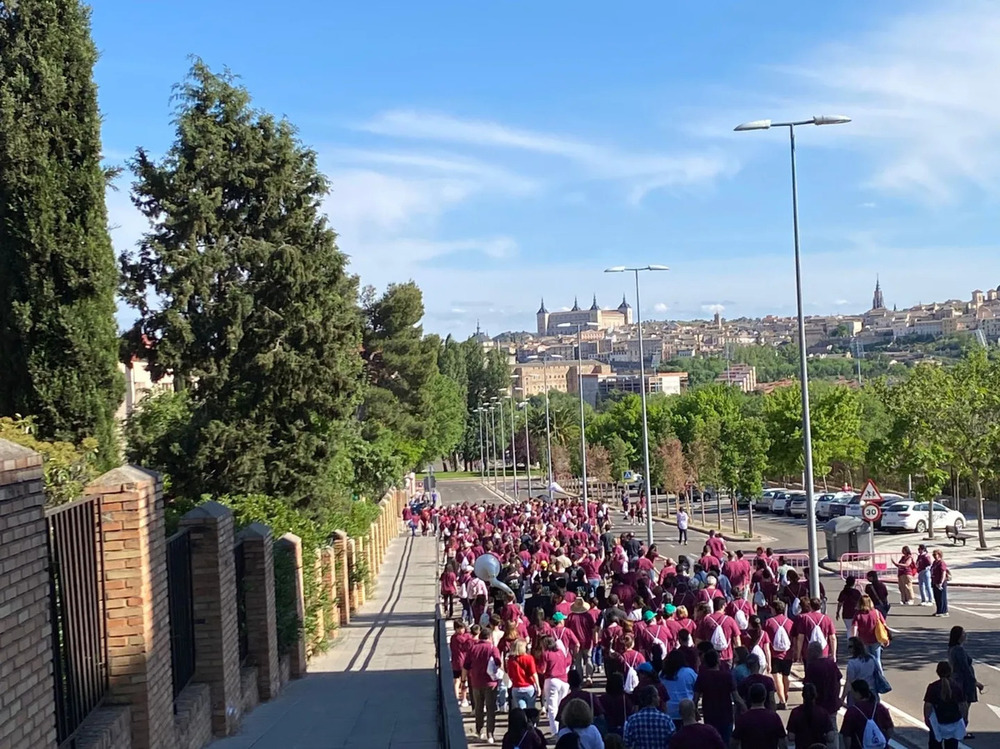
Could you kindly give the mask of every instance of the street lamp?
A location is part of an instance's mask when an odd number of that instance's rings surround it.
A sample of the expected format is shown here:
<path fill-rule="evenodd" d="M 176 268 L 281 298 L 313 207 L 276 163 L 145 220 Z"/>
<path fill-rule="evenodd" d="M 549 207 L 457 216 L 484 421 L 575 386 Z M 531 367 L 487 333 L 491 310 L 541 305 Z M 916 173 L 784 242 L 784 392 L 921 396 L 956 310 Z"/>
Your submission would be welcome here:
<path fill-rule="evenodd" d="M 814 478 L 812 453 L 805 329 L 802 298 L 801 272 L 795 148 L 795 127 L 805 125 L 828 125 L 849 123 L 851 118 L 839 115 L 815 116 L 803 121 L 774 123 L 770 120 L 761 120 L 744 123 L 736 127 L 735 131 L 767 130 L 773 127 L 784 127 L 788 129 L 790 142 L 792 203 L 797 312 L 798 318 L 798 342 L 800 350 L 800 370 L 804 464 L 804 486 L 806 493 L 806 508 L 809 561 L 810 597 L 819 598 L 819 579 L 818 546 L 813 485 Z"/>
<path fill-rule="evenodd" d="M 526 400 L 518 403 L 518 407 L 524 409 L 525 419 L 525 453 L 526 463 L 527 485 L 527 494 L 530 501 L 532 488 L 532 480 L 530 468 L 530 446 L 529 435 L 528 410 L 529 402 Z M 519 387 L 514 389 L 524 392 L 524 388 Z"/>
<path fill-rule="evenodd" d="M 567 323 L 557 324 L 557 328 L 576 328 L 577 336 L 577 354 L 578 388 L 580 407 L 581 462 L 582 486 L 582 495 L 585 518 L 589 518 L 588 503 L 587 465 L 586 452 L 585 417 L 582 371 L 582 328 L 587 327 L 597 327 L 597 323 L 593 322 L 577 323 Z"/>
<path fill-rule="evenodd" d="M 516 452 L 515 435 L 516 431 L 515 420 L 515 401 L 513 393 L 513 386 L 511 386 L 510 403 L 510 427 L 511 425 L 510 437 L 512 456 L 512 465 L 513 495 L 516 500 L 518 494 L 517 477 L 517 467 Z"/>
<path fill-rule="evenodd" d="M 653 544 L 651 491 L 648 426 L 646 396 L 646 387 L 644 367 L 644 354 L 642 336 L 641 307 L 640 296 L 639 273 L 643 271 L 668 271 L 668 267 L 664 265 L 652 264 L 646 266 L 638 267 L 615 266 L 605 269 L 605 273 L 634 272 L 636 291 L 636 319 L 638 331 L 640 371 L 640 385 L 643 438 L 644 480 L 646 499 L 645 515 L 646 519 L 646 537 L 647 547 Z"/>
<path fill-rule="evenodd" d="M 494 464 L 493 467 L 493 483 L 495 492 L 499 492 L 499 469 L 496 462 L 498 458 L 496 436 L 496 417 L 495 413 L 497 405 L 496 402 L 496 396 L 491 401 L 489 409 L 490 410 L 491 430 L 491 438 Z"/>
<path fill-rule="evenodd" d="M 479 445 L 481 462 L 481 466 L 480 470 L 482 483 L 485 485 L 486 465 L 484 454 L 484 438 L 483 415 L 485 409 L 480 405 L 476 410 L 479 416 Z"/>
<path fill-rule="evenodd" d="M 503 492 L 506 493 L 506 485 L 507 473 L 506 469 L 505 428 L 503 401 L 502 397 L 498 396 L 494 398 L 496 402 L 499 413 L 499 420 L 500 432 L 499 439 L 501 463 Z"/>
<path fill-rule="evenodd" d="M 547 383 L 547 362 L 550 360 L 561 359 L 560 355 L 555 354 L 547 355 L 539 355 L 529 356 L 527 360 L 541 360 L 543 367 L 543 387 L 545 395 L 545 413 L 546 427 L 548 475 L 548 494 L 550 503 L 554 500 L 553 483 L 552 452 L 550 423 L 549 402 L 549 395 Z"/>

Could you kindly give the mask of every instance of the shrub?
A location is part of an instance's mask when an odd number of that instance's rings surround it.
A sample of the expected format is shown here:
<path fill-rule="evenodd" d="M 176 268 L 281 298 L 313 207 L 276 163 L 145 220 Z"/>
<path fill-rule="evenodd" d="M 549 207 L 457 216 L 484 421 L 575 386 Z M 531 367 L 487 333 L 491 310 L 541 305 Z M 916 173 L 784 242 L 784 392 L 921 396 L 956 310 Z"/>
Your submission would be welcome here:
<path fill-rule="evenodd" d="M 47 505 L 59 505 L 81 498 L 85 486 L 98 476 L 98 439 L 86 438 L 78 445 L 66 442 L 50 442 L 39 440 L 35 437 L 35 427 L 32 417 L 0 417 L 0 437 L 35 451 L 41 455 L 43 460 L 43 476 Z"/>

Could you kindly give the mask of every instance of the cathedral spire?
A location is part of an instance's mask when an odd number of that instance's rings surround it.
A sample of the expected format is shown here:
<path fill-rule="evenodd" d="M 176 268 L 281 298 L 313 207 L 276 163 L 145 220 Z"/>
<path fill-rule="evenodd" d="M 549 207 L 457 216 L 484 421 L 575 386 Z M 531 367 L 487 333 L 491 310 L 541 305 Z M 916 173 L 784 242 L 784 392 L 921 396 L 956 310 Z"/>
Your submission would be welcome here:
<path fill-rule="evenodd" d="M 593 300 L 592 305 L 590 309 L 592 311 L 597 311 L 600 309 L 597 303 L 596 296 L 596 292 L 593 296 Z"/>
<path fill-rule="evenodd" d="M 571 311 L 580 311 L 580 307 L 579 306 L 577 297 L 575 296 L 574 298 L 574 302 L 573 307 Z"/>
<path fill-rule="evenodd" d="M 877 275 L 875 288 L 873 296 L 872 309 L 877 310 L 885 309 L 884 299 L 880 284 L 879 276 Z"/>
<path fill-rule="evenodd" d="M 541 304 L 537 314 L 547 314 L 547 310 L 544 303 L 544 298 L 541 299 Z"/>

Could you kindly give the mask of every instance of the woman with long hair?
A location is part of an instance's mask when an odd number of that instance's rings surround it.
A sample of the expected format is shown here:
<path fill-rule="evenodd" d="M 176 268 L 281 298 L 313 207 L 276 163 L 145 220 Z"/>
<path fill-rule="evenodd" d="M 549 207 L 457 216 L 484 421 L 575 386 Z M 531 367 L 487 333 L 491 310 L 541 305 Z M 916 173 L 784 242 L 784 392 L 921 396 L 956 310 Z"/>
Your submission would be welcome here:
<path fill-rule="evenodd" d="M 858 603 L 856 612 L 851 624 L 851 636 L 861 640 L 878 663 L 881 664 L 881 655 L 882 645 L 877 638 L 877 631 L 880 625 L 887 628 L 886 621 L 882 613 L 877 607 L 869 595 L 865 593 Z"/>
<path fill-rule="evenodd" d="M 883 737 L 887 745 L 892 736 L 894 728 L 891 716 L 885 706 L 878 701 L 866 681 L 860 679 L 850 684 L 853 698 L 851 705 L 846 711 L 839 731 L 843 742 L 844 749 L 864 749 L 862 740 L 869 720 L 873 721 Z"/>
<path fill-rule="evenodd" d="M 762 666 L 762 673 L 770 675 L 772 671 L 770 639 L 763 626 L 760 616 L 754 615 L 749 618 L 748 626 L 742 637 L 742 642 L 748 653 L 757 656 Z"/>
<path fill-rule="evenodd" d="M 803 704 L 793 709 L 790 714 L 787 723 L 788 741 L 796 746 L 809 747 L 818 743 L 824 746 L 832 746 L 834 741 L 836 729 L 834 720 L 827 710 L 816 704 L 817 694 L 816 686 L 811 683 L 804 683 L 802 691 Z"/>
<path fill-rule="evenodd" d="M 503 738 L 501 749 L 544 749 L 546 742 L 543 736 L 528 718 L 525 710 L 515 706 L 510 713 L 508 719 L 508 728 Z"/>
<path fill-rule="evenodd" d="M 924 695 L 923 716 L 930 733 L 929 742 L 929 749 L 957 749 L 959 740 L 971 737 L 966 733 L 968 706 L 961 685 L 952 678 L 953 673 L 951 664 L 947 661 L 942 661 L 937 664 L 936 672 L 938 680 L 928 685 Z"/>
<path fill-rule="evenodd" d="M 442 612 L 447 606 L 449 620 L 454 617 L 454 604 L 457 593 L 457 581 L 458 577 L 455 568 L 454 560 L 449 560 L 445 565 L 440 577 L 440 590 L 443 603 L 442 606 Z"/>
<path fill-rule="evenodd" d="M 666 689 L 669 698 L 666 704 L 666 714 L 675 722 L 675 726 L 679 729 L 683 722 L 680 712 L 680 703 L 685 700 L 694 700 L 694 686 L 698 676 L 696 671 L 688 665 L 683 652 L 679 650 L 673 650 L 667 656 L 662 665 L 659 679 Z"/>
<path fill-rule="evenodd" d="M 512 707 L 534 708 L 536 700 L 541 696 L 541 688 L 535 659 L 527 651 L 527 643 L 522 639 L 516 639 L 506 659 L 505 670 L 511 681 L 511 688 L 510 703 Z"/>
<path fill-rule="evenodd" d="M 853 704 L 853 693 L 850 685 L 859 680 L 866 682 L 872 692 L 876 693 L 875 687 L 879 665 L 864 643 L 858 637 L 851 637 L 848 642 L 848 657 L 846 678 L 844 684 L 844 693 L 843 698 L 848 707 Z"/>
<path fill-rule="evenodd" d="M 544 678 L 544 702 L 548 716 L 550 732 L 554 736 L 559 730 L 559 724 L 556 718 L 558 707 L 569 691 L 568 680 L 568 673 L 571 663 L 571 657 L 560 650 L 554 637 L 548 635 L 543 638 L 542 671 Z"/>
<path fill-rule="evenodd" d="M 965 698 L 965 706 L 963 717 L 968 726 L 969 720 L 969 708 L 971 704 L 978 701 L 978 694 L 984 690 L 984 685 L 977 680 L 972 658 L 968 653 L 965 647 L 967 634 L 963 627 L 954 625 L 951 629 L 949 636 L 948 658 L 955 679 L 961 687 Z"/>

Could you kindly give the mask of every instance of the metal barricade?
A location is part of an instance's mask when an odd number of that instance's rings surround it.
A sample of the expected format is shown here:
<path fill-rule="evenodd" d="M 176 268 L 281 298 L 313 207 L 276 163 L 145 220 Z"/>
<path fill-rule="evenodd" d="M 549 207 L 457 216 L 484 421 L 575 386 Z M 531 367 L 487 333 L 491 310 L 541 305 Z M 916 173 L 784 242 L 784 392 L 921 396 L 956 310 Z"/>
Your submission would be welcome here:
<path fill-rule="evenodd" d="M 864 579 L 868 572 L 874 570 L 881 580 L 895 580 L 897 576 L 896 555 L 890 553 L 880 552 L 866 553 L 846 553 L 841 555 L 839 562 L 840 576 L 845 580 L 849 575 L 859 579 Z"/>
<path fill-rule="evenodd" d="M 777 553 L 773 556 L 776 558 L 783 558 L 786 564 L 800 572 L 809 567 L 809 555 L 804 553 Z"/>

